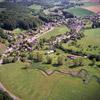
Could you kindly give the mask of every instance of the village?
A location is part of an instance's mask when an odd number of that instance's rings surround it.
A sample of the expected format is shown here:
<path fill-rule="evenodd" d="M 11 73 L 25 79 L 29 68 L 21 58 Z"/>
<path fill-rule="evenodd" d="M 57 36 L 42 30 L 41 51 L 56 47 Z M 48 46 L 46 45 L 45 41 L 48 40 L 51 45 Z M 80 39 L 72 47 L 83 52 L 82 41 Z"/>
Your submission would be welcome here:
<path fill-rule="evenodd" d="M 11 40 L 12 42 L 8 45 L 7 49 L 3 52 L 0 62 L 2 65 L 2 63 L 6 63 L 5 61 L 3 62 L 3 59 L 7 58 L 12 57 L 13 60 L 20 60 L 22 55 L 23 56 L 24 56 L 23 53 L 26 55 L 26 54 L 31 52 L 38 51 L 39 53 L 39 49 L 42 49 L 44 45 L 46 46 L 47 44 L 48 49 L 46 50 L 43 49 L 44 52 L 48 54 L 53 53 L 56 51 L 57 45 L 61 44 L 62 42 L 67 43 L 68 43 L 79 40 L 84 37 L 84 29 L 86 24 L 84 20 L 87 19 L 95 22 L 100 18 L 100 14 L 97 14 L 97 15 L 85 17 L 83 18 L 76 18 L 62 19 L 59 21 L 46 23 L 40 27 L 40 28 L 35 31 L 30 31 L 23 33 L 20 34 L 16 36 L 14 36 L 9 32 L 8 31 L 8 36 Z M 54 37 L 49 38 L 51 39 L 46 40 L 46 38 L 41 39 L 40 37 L 41 37 L 46 34 L 48 34 L 48 32 L 53 30 L 56 27 L 62 26 L 60 25 L 64 25 L 69 28 L 69 31 L 64 33 L 61 33 L 61 34 Z M 72 56 L 76 58 L 77 55 L 74 55 Z M 96 27 L 95 25 L 92 27 Z M 12 60 L 11 61 L 12 63 Z"/>
<path fill-rule="evenodd" d="M 23 0 L 0 0 L 0 100 L 75 100 L 100 100 L 100 4 L 99 0 Z"/>

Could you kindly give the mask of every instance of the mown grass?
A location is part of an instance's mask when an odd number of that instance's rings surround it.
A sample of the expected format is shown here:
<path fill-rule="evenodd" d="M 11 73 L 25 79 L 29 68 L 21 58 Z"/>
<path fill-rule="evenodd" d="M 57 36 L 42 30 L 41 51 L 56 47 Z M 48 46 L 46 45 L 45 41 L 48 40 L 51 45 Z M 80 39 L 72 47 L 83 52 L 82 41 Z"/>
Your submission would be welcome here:
<path fill-rule="evenodd" d="M 100 94 L 99 89 L 100 91 L 100 85 L 95 81 L 94 80 L 92 81 L 88 84 L 83 84 L 83 83 L 80 79 L 71 77 L 66 75 L 64 75 L 57 73 L 50 76 L 43 76 L 38 70 L 32 69 L 28 69 L 24 70 L 21 68 L 25 66 L 23 65 L 25 64 L 18 62 L 17 63 L 0 66 L 0 80 L 9 91 L 10 91 L 21 98 L 21 100 L 74 100 L 100 100 Z"/>
<path fill-rule="evenodd" d="M 54 37 L 58 35 L 63 34 L 69 31 L 69 30 L 66 26 L 62 25 L 57 27 L 56 27 L 51 31 L 41 36 L 40 39 L 46 38 L 47 39 L 51 39 L 49 38 Z"/>

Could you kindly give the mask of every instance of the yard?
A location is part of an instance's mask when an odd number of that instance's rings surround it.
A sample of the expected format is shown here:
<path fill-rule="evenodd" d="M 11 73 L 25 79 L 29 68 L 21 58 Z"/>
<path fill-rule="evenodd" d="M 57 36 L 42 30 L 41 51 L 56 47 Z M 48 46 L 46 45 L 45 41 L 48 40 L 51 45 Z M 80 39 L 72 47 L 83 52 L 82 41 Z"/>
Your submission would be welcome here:
<path fill-rule="evenodd" d="M 74 97 L 74 100 L 100 100 L 100 94 L 99 89 L 100 91 L 100 85 L 94 80 L 92 81 L 88 84 L 83 84 L 83 83 L 80 79 L 57 73 L 47 77 L 42 75 L 38 70 L 32 69 L 23 70 L 22 67 L 24 67 L 24 64 L 19 62 L 16 62 L 18 63 L 3 65 L 5 66 L 0 66 L 0 80 L 8 90 L 15 94 L 17 96 L 21 98 L 21 100 L 34 100 L 32 99 L 39 100 L 73 100 Z M 99 69 L 98 71 L 100 71 Z M 97 70 L 96 71 L 97 73 Z"/>

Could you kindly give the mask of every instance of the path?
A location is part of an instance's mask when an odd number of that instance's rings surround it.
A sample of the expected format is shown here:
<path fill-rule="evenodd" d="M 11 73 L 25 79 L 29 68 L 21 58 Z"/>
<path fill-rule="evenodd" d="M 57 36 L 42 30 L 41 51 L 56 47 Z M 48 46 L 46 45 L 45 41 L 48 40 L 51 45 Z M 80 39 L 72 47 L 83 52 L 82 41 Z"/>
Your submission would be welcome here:
<path fill-rule="evenodd" d="M 13 100 L 21 100 L 13 94 L 5 88 L 1 82 L 0 83 L 0 90 L 7 92 L 9 95 L 9 96 L 13 98 Z"/>
<path fill-rule="evenodd" d="M 37 39 L 43 35 L 45 35 L 47 33 L 52 31 L 55 27 L 52 27 L 51 29 L 45 32 L 41 33 L 40 33 L 34 36 L 37 38 Z"/>

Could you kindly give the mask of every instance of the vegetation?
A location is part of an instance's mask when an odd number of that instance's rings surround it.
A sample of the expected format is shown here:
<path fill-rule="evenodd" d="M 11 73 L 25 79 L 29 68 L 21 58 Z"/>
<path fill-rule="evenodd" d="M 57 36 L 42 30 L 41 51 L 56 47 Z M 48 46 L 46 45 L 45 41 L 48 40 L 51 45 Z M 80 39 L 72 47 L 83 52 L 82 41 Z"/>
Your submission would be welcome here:
<path fill-rule="evenodd" d="M 44 99 L 61 100 L 61 99 L 66 100 L 66 97 L 69 100 L 73 100 L 73 97 L 76 100 L 89 100 L 87 99 L 96 100 L 94 99 L 99 100 L 100 98 L 100 94 L 99 89 L 100 91 L 100 85 L 93 80 L 88 84 L 83 84 L 80 79 L 72 77 L 66 75 L 62 75 L 58 73 L 59 74 L 54 74 L 48 77 L 43 76 L 39 71 L 35 70 L 27 69 L 28 70 L 23 70 L 21 69 L 25 66 L 24 65 L 23 63 L 16 62 L 18 63 L 13 64 L 9 64 L 5 65 L 2 67 L 0 67 L 0 80 L 8 90 L 9 90 L 16 95 L 24 100 L 31 99 L 29 100 L 35 99 L 40 100 Z M 94 73 L 99 75 L 100 77 L 99 71 L 100 73 L 100 69 L 88 68 L 88 70 L 93 72 Z"/>
<path fill-rule="evenodd" d="M 0 90 L 0 100 L 14 100 L 8 95 L 9 94 Z"/>
<path fill-rule="evenodd" d="M 80 40 L 79 39 L 76 45 L 67 45 L 69 44 L 65 45 L 67 44 L 62 45 L 66 48 L 72 49 L 73 50 L 80 51 L 81 49 L 82 52 L 86 52 L 92 54 L 99 54 L 100 45 L 98 44 L 100 44 L 99 39 L 100 38 L 99 35 L 100 37 L 99 33 L 100 29 L 98 28 L 96 29 L 89 29 L 85 30 L 84 34 L 85 32 L 85 37 Z"/>
<path fill-rule="evenodd" d="M 99 93 L 100 87 L 100 33 L 99 35 L 100 27 L 99 14 L 95 14 L 87 10 L 80 8 L 82 6 L 93 5 L 91 4 L 84 4 L 76 0 L 76 3 L 71 3 L 65 0 L 23 0 L 25 1 L 19 0 L 7 0 L 4 2 L 0 3 L 0 8 L 4 8 L 0 10 L 0 81 L 6 89 L 16 96 L 22 100 L 63 100 L 73 100 L 73 98 L 76 100 L 100 100 L 100 91 Z M 6 97 L 6 94 L 0 91 L 0 99 Z M 49 13 L 44 13 L 47 11 Z M 7 94 L 8 98 L 10 96 Z"/>
<path fill-rule="evenodd" d="M 45 39 L 50 39 L 51 37 L 55 37 L 55 36 L 63 34 L 67 32 L 68 31 L 70 30 L 66 27 L 67 26 L 62 25 L 60 26 L 59 26 L 55 28 L 51 31 L 47 33 L 40 37 L 40 39 L 47 38 Z"/>
<path fill-rule="evenodd" d="M 93 15 L 94 13 L 90 11 L 80 8 L 68 8 L 70 9 L 66 9 L 66 11 L 74 15 L 75 16 L 84 16 Z"/>

